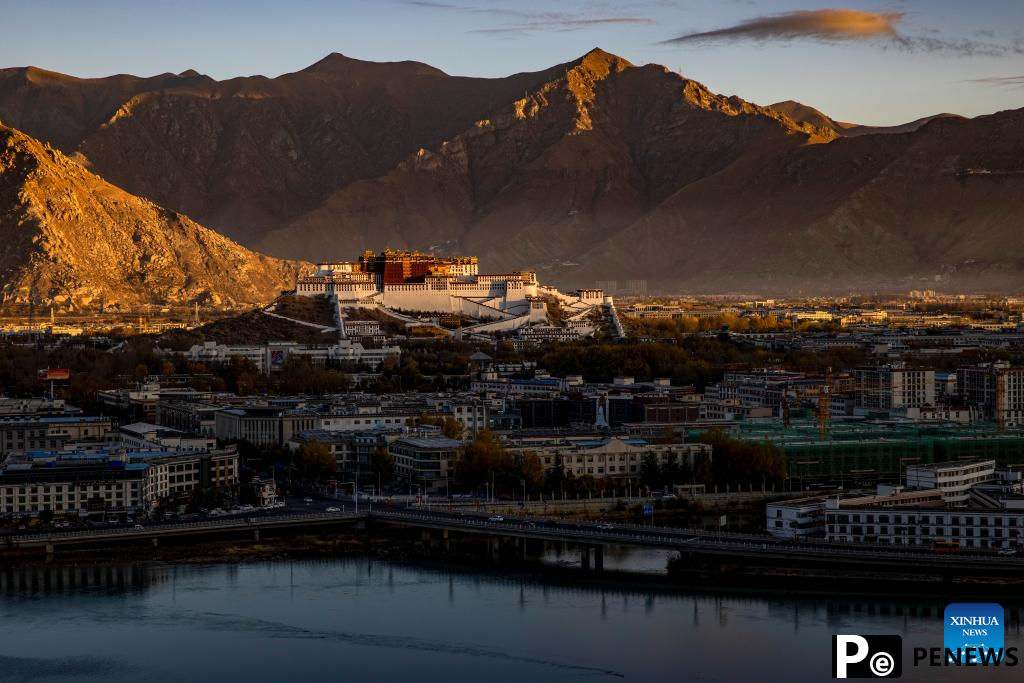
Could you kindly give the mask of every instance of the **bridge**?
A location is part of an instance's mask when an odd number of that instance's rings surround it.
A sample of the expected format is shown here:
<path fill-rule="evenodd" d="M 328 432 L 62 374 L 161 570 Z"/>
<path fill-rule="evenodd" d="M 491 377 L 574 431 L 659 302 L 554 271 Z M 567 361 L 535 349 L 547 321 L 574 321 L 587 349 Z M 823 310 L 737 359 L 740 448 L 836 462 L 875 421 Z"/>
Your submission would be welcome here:
<path fill-rule="evenodd" d="M 453 534 L 484 537 L 496 559 L 504 548 L 525 554 L 525 540 L 558 542 L 579 548 L 581 569 L 602 571 L 607 546 L 650 548 L 677 551 L 684 562 L 702 565 L 724 564 L 745 566 L 817 568 L 850 571 L 948 576 L 1023 577 L 1024 559 L 972 552 L 952 554 L 933 553 L 927 547 L 846 545 L 821 542 L 791 542 L 760 535 L 710 532 L 691 529 L 577 521 L 501 517 L 386 506 L 362 511 L 288 513 L 275 515 L 254 515 L 184 523 L 31 534 L 15 534 L 0 538 L 0 549 L 43 550 L 50 556 L 60 549 L 148 542 L 155 546 L 163 539 L 194 537 L 247 537 L 257 541 L 266 530 L 326 531 L 345 527 L 370 531 L 378 525 L 423 529 L 426 539 L 431 532 L 439 532 L 445 541 Z"/>

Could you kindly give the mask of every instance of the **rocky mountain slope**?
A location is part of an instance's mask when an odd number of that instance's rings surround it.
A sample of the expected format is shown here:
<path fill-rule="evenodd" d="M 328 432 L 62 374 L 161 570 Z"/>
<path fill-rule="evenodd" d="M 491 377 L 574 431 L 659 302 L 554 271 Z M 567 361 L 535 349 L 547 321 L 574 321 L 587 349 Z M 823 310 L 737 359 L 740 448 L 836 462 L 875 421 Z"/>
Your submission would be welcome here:
<path fill-rule="evenodd" d="M 906 133 L 915 131 L 933 120 L 944 118 L 963 118 L 953 114 L 945 113 L 920 118 L 904 124 L 889 126 L 870 126 L 836 121 L 814 108 L 791 100 L 770 104 L 769 108 L 787 116 L 798 122 L 803 123 L 824 131 L 832 131 L 835 137 L 854 137 L 862 135 L 878 134 Z"/>
<path fill-rule="evenodd" d="M 29 67 L 0 70 L 0 120 L 52 144 L 116 185 L 186 214 L 246 244 L 253 245 L 266 230 L 277 228 L 320 205 L 332 192 L 357 180 L 383 175 L 418 148 L 432 148 L 550 76 L 545 72 L 490 79 L 452 77 L 417 62 L 372 63 L 333 54 L 304 70 L 274 78 L 254 76 L 218 82 L 192 72 L 142 79 L 126 76 L 82 80 Z"/>
<path fill-rule="evenodd" d="M 232 304 L 265 302 L 292 285 L 300 264 L 258 255 L 177 213 L 130 194 L 102 180 L 60 152 L 12 128 L 0 125 L 0 233 L 4 237 L 0 252 L 0 279 L 3 302 L 48 302 L 77 307 L 125 307 L 143 303 L 173 303 Z"/>
<path fill-rule="evenodd" d="M 752 164 L 736 164 L 717 175 L 686 186 L 611 239 L 581 256 L 586 276 L 643 271 L 651 281 L 696 290 L 795 291 L 898 291 L 916 287 L 963 290 L 991 289 L 1019 292 L 1024 271 L 1024 110 L 1014 110 L 972 120 L 939 119 L 913 133 L 861 136 L 796 150 Z"/>
<path fill-rule="evenodd" d="M 479 255 L 489 266 L 500 269 L 538 267 L 557 275 L 596 243 L 610 238 L 688 184 L 716 174 L 741 160 L 770 156 L 830 138 L 769 109 L 713 94 L 700 84 L 657 66 L 635 67 L 619 57 L 596 50 L 558 71 L 552 78 L 432 150 L 420 150 L 384 176 L 350 184 L 328 198 L 322 207 L 264 238 L 257 246 L 271 253 L 304 258 L 311 248 L 335 257 L 352 251 L 352 243 L 380 246 L 456 249 Z"/>
<path fill-rule="evenodd" d="M 838 122 L 817 110 L 791 100 L 766 107 L 712 93 L 702 85 L 656 65 L 638 66 L 596 49 L 577 60 L 542 71 L 497 79 L 455 78 L 419 62 L 369 63 L 334 54 L 302 71 L 270 79 L 257 76 L 218 82 L 193 72 L 142 79 L 127 76 L 82 80 L 29 68 L 0 70 L 0 118 L 51 142 L 105 178 L 276 257 L 349 260 L 364 248 L 403 247 L 477 254 L 487 270 L 535 269 L 557 284 L 583 286 L 598 280 L 648 279 L 650 289 L 766 292 L 901 289 L 911 286 L 1020 289 L 1022 257 L 1022 110 L 969 120 L 946 114 L 884 129 Z"/>

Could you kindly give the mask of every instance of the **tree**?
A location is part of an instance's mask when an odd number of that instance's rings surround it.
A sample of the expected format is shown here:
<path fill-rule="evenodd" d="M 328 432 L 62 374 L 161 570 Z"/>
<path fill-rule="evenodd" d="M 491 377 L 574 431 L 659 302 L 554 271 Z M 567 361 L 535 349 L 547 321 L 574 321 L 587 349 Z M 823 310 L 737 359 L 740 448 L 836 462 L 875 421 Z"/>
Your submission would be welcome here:
<path fill-rule="evenodd" d="M 661 466 L 660 478 L 663 486 L 670 486 L 680 482 L 681 472 L 678 455 L 677 453 L 670 453 L 665 458 Z"/>
<path fill-rule="evenodd" d="M 535 490 L 541 486 L 544 482 L 544 469 L 540 458 L 536 452 L 527 450 L 519 456 L 517 464 L 519 470 L 520 478 L 525 481 L 529 490 Z"/>
<path fill-rule="evenodd" d="M 460 485 L 467 488 L 478 488 L 493 481 L 508 486 L 514 469 L 514 461 L 491 430 L 485 429 L 479 432 L 474 440 L 470 441 L 462 450 L 457 459 L 455 469 L 455 476 Z"/>
<path fill-rule="evenodd" d="M 299 458 L 307 475 L 317 477 L 334 473 L 336 468 L 335 459 L 326 443 L 310 441 L 303 443 L 298 452 Z"/>
<path fill-rule="evenodd" d="M 698 472 L 705 477 L 701 483 L 723 485 L 750 485 L 756 482 L 760 484 L 763 478 L 766 485 L 780 483 L 785 477 L 786 470 L 784 456 L 781 450 L 771 442 L 752 442 L 732 438 L 717 428 L 700 434 L 698 441 L 712 446 L 712 461 L 709 469 L 698 468 Z"/>
<path fill-rule="evenodd" d="M 659 483 L 661 478 L 661 474 L 656 455 L 652 453 L 647 453 L 643 458 L 640 469 L 640 476 L 641 484 L 649 488 L 655 488 Z"/>
<path fill-rule="evenodd" d="M 381 486 L 389 485 L 393 482 L 395 475 L 395 460 L 392 454 L 384 447 L 380 446 L 373 451 L 370 457 L 369 464 L 370 470 L 378 479 Z"/>
<path fill-rule="evenodd" d="M 453 439 L 461 439 L 464 431 L 463 425 L 453 417 L 422 413 L 418 419 L 418 425 L 438 426 L 445 437 Z"/>
<path fill-rule="evenodd" d="M 546 471 L 544 485 L 548 491 L 556 492 L 565 490 L 567 481 L 567 477 L 562 454 L 555 452 L 553 467 Z"/>

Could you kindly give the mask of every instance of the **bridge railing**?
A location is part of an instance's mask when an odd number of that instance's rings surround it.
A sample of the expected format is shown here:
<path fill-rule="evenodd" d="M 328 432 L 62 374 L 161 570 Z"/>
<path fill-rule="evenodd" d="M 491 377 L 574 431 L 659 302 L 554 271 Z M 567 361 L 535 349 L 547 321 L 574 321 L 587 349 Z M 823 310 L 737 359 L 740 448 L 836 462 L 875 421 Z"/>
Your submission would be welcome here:
<path fill-rule="evenodd" d="M 350 512 L 329 513 L 324 512 L 259 517 L 249 516 L 243 519 L 236 517 L 230 519 L 187 522 L 144 526 L 141 530 L 131 527 L 123 527 L 34 534 L 14 535 L 3 537 L 0 542 L 9 545 L 32 544 L 44 542 L 79 539 L 117 537 L 146 537 L 190 530 L 221 530 L 290 524 L 296 522 L 341 519 L 358 519 L 366 516 Z"/>
<path fill-rule="evenodd" d="M 628 530 L 620 527 L 615 529 L 546 527 L 527 521 L 508 520 L 499 522 L 480 517 L 464 518 L 415 512 L 381 511 L 371 512 L 371 518 L 406 520 L 413 522 L 432 522 L 450 528 L 489 529 L 522 533 L 559 540 L 621 542 L 673 549 L 685 549 L 699 546 L 709 550 L 736 551 L 747 551 L 753 554 L 777 553 L 792 556 L 827 556 L 871 559 L 923 561 L 932 565 L 990 564 L 1012 566 L 1021 564 L 1018 558 L 982 555 L 935 556 L 916 551 L 899 549 L 883 550 L 879 548 L 838 547 L 824 548 L 769 542 L 765 539 L 758 540 L 720 539 L 710 535 L 688 537 L 679 533 L 665 533 L 660 528 L 642 527 Z"/>

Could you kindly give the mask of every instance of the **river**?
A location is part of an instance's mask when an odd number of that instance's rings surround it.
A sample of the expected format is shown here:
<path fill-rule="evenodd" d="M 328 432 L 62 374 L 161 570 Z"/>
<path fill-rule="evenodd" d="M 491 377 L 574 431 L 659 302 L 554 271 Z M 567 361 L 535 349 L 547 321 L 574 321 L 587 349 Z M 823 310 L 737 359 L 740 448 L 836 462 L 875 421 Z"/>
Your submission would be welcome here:
<path fill-rule="evenodd" d="M 205 565 L 108 565 L 84 568 L 45 568 L 7 573 L 0 595 L 0 681 L 206 682 L 261 681 L 428 681 L 517 682 L 630 680 L 651 683 L 663 681 L 823 681 L 831 678 L 831 634 L 898 634 L 904 639 L 904 680 L 1008 680 L 1019 677 L 1022 668 L 972 669 L 912 667 L 911 647 L 941 647 L 943 601 L 842 597 L 792 597 L 788 595 L 671 591 L 650 584 L 582 581 L 574 571 L 550 580 L 358 559 Z M 1022 646 L 1017 605 L 1006 628 L 1007 646 Z"/>

